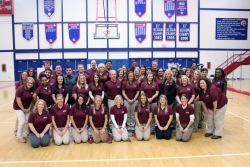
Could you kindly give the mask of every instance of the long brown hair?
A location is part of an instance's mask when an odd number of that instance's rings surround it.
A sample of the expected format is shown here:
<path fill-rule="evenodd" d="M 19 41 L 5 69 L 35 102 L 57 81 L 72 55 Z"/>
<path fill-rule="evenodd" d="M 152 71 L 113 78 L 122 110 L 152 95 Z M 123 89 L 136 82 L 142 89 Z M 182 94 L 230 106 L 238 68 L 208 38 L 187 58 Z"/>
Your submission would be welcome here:
<path fill-rule="evenodd" d="M 158 108 L 157 106 L 158 110 L 158 112 L 157 110 L 158 114 L 161 106 L 160 101 L 161 98 L 164 98 L 166 100 L 165 109 L 165 115 L 168 111 L 168 102 L 167 97 L 163 94 L 161 95 L 160 96 L 158 102 Z"/>
<path fill-rule="evenodd" d="M 95 100 L 99 98 L 99 100 L 100 98 L 102 102 L 102 97 L 100 95 L 96 95 L 94 99 L 93 113 L 94 114 L 96 114 L 96 107 Z M 104 108 L 102 104 L 100 105 L 102 106 L 100 106 L 102 110 L 102 114 L 104 114 Z"/>
<path fill-rule="evenodd" d="M 144 96 L 146 97 L 146 101 L 145 105 L 150 113 L 150 105 L 148 101 L 148 99 L 145 93 L 141 93 L 139 97 L 138 106 L 138 111 L 140 114 L 142 105 L 141 101 L 141 97 Z"/>

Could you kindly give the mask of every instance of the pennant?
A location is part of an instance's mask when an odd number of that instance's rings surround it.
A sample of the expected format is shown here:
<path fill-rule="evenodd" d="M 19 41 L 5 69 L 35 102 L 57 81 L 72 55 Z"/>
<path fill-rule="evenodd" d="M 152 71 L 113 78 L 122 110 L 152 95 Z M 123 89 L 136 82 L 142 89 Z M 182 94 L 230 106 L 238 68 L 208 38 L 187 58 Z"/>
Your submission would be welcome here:
<path fill-rule="evenodd" d="M 46 39 L 50 44 L 54 43 L 57 38 L 57 25 L 53 23 L 49 23 L 51 24 L 45 24 L 45 29 Z"/>
<path fill-rule="evenodd" d="M 175 0 L 164 0 L 164 11 L 168 18 L 171 18 L 175 13 Z"/>
<path fill-rule="evenodd" d="M 163 35 L 164 23 L 153 23 L 152 26 L 152 39 L 155 40 L 162 41 L 163 39 Z"/>
<path fill-rule="evenodd" d="M 146 0 L 135 0 L 135 13 L 140 17 L 142 17 L 146 12 Z"/>
<path fill-rule="evenodd" d="M 135 37 L 137 41 L 141 43 L 142 42 L 146 39 L 146 23 L 135 23 Z"/>
<path fill-rule="evenodd" d="M 55 4 L 54 0 L 44 0 L 44 12 L 49 19 L 54 13 L 55 11 Z"/>
<path fill-rule="evenodd" d="M 179 41 L 190 41 L 190 23 L 179 23 Z"/>
<path fill-rule="evenodd" d="M 177 14 L 175 15 L 184 16 L 182 15 L 187 15 L 187 0 L 176 0 L 176 6 Z"/>
<path fill-rule="evenodd" d="M 171 41 L 177 40 L 176 39 L 176 23 L 166 23 L 166 40 Z"/>
<path fill-rule="evenodd" d="M 22 26 L 22 32 L 23 38 L 24 38 L 28 41 L 32 39 L 33 37 L 33 24 L 27 23 L 23 23 Z"/>
<path fill-rule="evenodd" d="M 69 37 L 72 42 L 75 43 L 80 39 L 80 23 L 68 23 Z"/>

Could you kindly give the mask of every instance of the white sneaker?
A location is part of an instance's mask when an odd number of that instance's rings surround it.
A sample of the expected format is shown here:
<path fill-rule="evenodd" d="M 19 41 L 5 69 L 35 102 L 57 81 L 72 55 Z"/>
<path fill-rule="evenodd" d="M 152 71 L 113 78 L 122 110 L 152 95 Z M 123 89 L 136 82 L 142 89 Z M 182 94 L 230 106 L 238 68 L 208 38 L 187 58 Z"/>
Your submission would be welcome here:
<path fill-rule="evenodd" d="M 27 142 L 24 138 L 20 138 L 17 140 L 21 143 L 26 143 Z"/>

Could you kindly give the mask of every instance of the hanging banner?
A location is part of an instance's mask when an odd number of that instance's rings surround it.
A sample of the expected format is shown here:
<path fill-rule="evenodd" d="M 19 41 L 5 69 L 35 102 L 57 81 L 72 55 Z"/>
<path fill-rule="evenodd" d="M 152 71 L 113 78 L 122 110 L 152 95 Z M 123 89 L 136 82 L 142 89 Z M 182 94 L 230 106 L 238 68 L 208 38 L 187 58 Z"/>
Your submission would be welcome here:
<path fill-rule="evenodd" d="M 142 42 L 146 39 L 146 23 L 135 23 L 135 37 L 137 41 L 141 43 Z"/>
<path fill-rule="evenodd" d="M 50 24 L 45 24 L 45 29 L 46 39 L 51 45 L 57 38 L 57 25 L 52 23 Z"/>
<path fill-rule="evenodd" d="M 248 34 L 247 35 L 248 25 L 248 18 L 216 18 L 216 40 L 247 40 Z"/>
<path fill-rule="evenodd" d="M 142 17 L 146 12 L 146 0 L 135 0 L 135 13 L 140 17 Z"/>
<path fill-rule="evenodd" d="M 30 40 L 33 38 L 33 24 L 25 23 L 23 23 L 22 26 L 22 32 L 23 38 L 24 38 L 29 41 Z"/>
<path fill-rule="evenodd" d="M 172 41 L 176 40 L 176 23 L 166 23 L 166 40 Z"/>
<path fill-rule="evenodd" d="M 176 6 L 177 14 L 175 15 L 183 16 L 187 15 L 187 0 L 176 0 Z"/>
<path fill-rule="evenodd" d="M 55 11 L 55 4 L 54 0 L 44 0 L 44 12 L 47 16 L 48 17 L 50 18 L 54 13 Z"/>
<path fill-rule="evenodd" d="M 164 0 L 164 12 L 167 16 L 168 17 L 170 18 L 174 15 L 175 11 L 175 0 Z"/>
<path fill-rule="evenodd" d="M 72 42 L 75 43 L 80 39 L 80 23 L 68 23 L 69 37 Z"/>
<path fill-rule="evenodd" d="M 152 39 L 158 41 L 162 41 L 163 39 L 163 35 L 164 23 L 152 23 Z"/>
<path fill-rule="evenodd" d="M 190 23 L 179 23 L 179 41 L 190 41 Z"/>
<path fill-rule="evenodd" d="M 0 15 L 12 15 L 14 10 L 13 7 L 13 0 L 0 0 Z"/>

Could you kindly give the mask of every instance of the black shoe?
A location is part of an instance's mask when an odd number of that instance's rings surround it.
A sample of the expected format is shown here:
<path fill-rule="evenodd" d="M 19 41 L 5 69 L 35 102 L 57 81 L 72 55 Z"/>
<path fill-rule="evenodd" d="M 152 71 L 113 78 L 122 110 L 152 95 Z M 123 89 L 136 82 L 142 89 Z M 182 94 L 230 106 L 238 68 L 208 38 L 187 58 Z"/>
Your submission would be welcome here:
<path fill-rule="evenodd" d="M 211 133 L 207 133 L 206 132 L 205 137 L 209 137 L 214 135 Z"/>
<path fill-rule="evenodd" d="M 220 139 L 222 137 L 220 136 L 214 135 L 210 138 L 213 139 Z"/>

